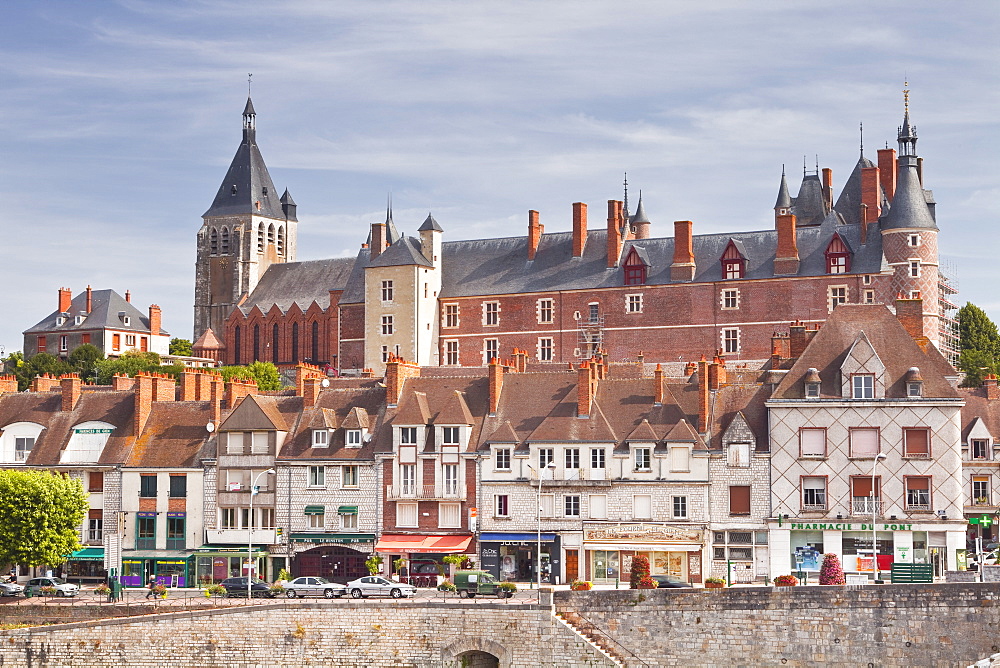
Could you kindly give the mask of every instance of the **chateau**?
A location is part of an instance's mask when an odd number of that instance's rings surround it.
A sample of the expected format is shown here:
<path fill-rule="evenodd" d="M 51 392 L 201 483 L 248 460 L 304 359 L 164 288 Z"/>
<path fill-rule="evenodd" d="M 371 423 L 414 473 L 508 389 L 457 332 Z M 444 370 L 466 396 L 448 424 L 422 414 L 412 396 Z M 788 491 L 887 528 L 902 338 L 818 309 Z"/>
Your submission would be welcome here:
<path fill-rule="evenodd" d="M 445 227 L 429 214 L 412 237 L 400 233 L 388 209 L 385 221 L 373 224 L 356 257 L 296 262 L 297 208 L 287 188 L 278 196 L 256 142 L 255 111 L 249 98 L 243 114 L 243 139 L 198 233 L 195 299 L 195 352 L 230 364 L 264 360 L 288 367 L 304 361 L 347 376 L 369 369 L 380 375 L 392 355 L 426 366 L 481 366 L 522 349 L 537 363 L 565 364 L 591 358 L 601 349 L 616 363 L 643 354 L 650 360 L 691 358 L 711 350 L 728 360 L 767 359 L 772 353 L 772 335 L 792 322 L 820 325 L 838 304 L 879 303 L 892 307 L 897 296 L 922 298 L 922 333 L 949 357 L 953 352 L 951 289 L 939 272 L 935 204 L 931 192 L 924 189 L 916 133 L 907 108 L 897 133 L 898 149 L 878 149 L 877 164 L 862 155 L 836 197 L 831 169 L 805 171 L 796 196 L 792 198 L 784 172 L 778 186 L 773 229 L 698 236 L 692 221 L 674 221 L 670 236 L 658 236 L 640 197 L 633 214 L 627 199 L 610 201 L 599 225 L 592 225 L 587 204 L 578 202 L 567 208 L 567 232 L 546 232 L 537 211 L 528 211 L 526 235 L 476 240 L 445 240 Z"/>

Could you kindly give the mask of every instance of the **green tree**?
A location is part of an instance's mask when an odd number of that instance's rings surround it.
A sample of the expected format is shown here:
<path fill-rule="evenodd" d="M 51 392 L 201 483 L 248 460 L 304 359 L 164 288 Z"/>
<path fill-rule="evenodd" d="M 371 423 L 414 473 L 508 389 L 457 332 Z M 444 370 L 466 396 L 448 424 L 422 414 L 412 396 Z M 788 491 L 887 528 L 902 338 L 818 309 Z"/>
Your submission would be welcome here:
<path fill-rule="evenodd" d="M 234 378 L 256 382 L 260 391 L 276 391 L 282 389 L 282 385 L 280 375 L 276 366 L 270 362 L 256 361 L 246 366 L 223 366 L 221 370 L 224 381 L 228 382 Z"/>
<path fill-rule="evenodd" d="M 188 356 L 193 356 L 193 350 L 192 343 L 190 340 L 178 338 L 172 338 L 169 344 L 169 355 Z"/>
<path fill-rule="evenodd" d="M 87 495 L 78 480 L 48 472 L 25 470 L 0 470 L 0 563 L 16 563 L 28 566 L 57 565 L 64 562 L 69 554 L 79 548 L 78 531 L 88 509 Z"/>
<path fill-rule="evenodd" d="M 964 387 L 978 387 L 982 382 L 984 375 L 997 372 L 1000 358 L 1000 334 L 995 323 L 993 323 L 983 310 L 971 303 L 968 303 L 959 310 L 960 357 L 958 366 L 965 374 Z"/>
<path fill-rule="evenodd" d="M 120 358 L 103 360 L 96 362 L 97 380 L 98 384 L 106 385 L 111 383 L 111 378 L 115 375 L 125 375 L 133 378 L 137 373 L 147 371 L 163 372 L 160 362 L 160 356 L 154 352 L 143 352 L 135 350 L 124 351 Z"/>
<path fill-rule="evenodd" d="M 57 377 L 74 371 L 73 367 L 65 361 L 47 353 L 39 353 L 26 360 L 20 353 L 13 353 L 5 361 L 5 367 L 18 378 L 18 390 L 22 391 L 27 390 L 33 380 L 37 375 L 49 374 Z"/>
<path fill-rule="evenodd" d="M 95 346 L 91 344 L 83 344 L 72 351 L 68 357 L 68 362 L 75 372 L 79 373 L 82 380 L 86 382 L 91 382 L 97 377 L 97 371 L 96 366 L 99 361 L 104 359 L 103 353 Z"/>

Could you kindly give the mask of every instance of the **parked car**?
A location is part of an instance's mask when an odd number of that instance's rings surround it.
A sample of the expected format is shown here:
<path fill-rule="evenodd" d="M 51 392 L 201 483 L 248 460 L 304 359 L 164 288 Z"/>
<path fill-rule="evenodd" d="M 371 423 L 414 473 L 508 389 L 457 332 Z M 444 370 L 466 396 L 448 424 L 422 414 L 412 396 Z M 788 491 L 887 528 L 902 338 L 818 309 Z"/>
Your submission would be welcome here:
<path fill-rule="evenodd" d="M 340 598 L 346 594 L 346 589 L 345 585 L 331 582 L 323 577 L 298 577 L 284 585 L 285 595 L 289 598 L 294 598 L 298 596 L 323 596 L 326 598 Z"/>
<path fill-rule="evenodd" d="M 39 577 L 30 579 L 24 589 L 24 594 L 27 596 L 32 595 L 36 596 L 42 593 L 43 587 L 51 587 L 55 589 L 55 595 L 58 597 L 72 597 L 77 595 L 79 591 L 79 586 L 57 577 Z"/>
<path fill-rule="evenodd" d="M 460 570 L 455 572 L 454 583 L 457 589 L 458 597 L 463 598 L 467 597 L 473 598 L 478 594 L 493 595 L 499 598 L 510 598 L 514 592 L 506 591 L 499 587 L 499 583 L 491 573 L 480 570 Z"/>
<path fill-rule="evenodd" d="M 24 591 L 24 587 L 20 584 L 9 582 L 0 583 L 0 597 L 5 597 L 16 596 L 20 594 Z"/>
<path fill-rule="evenodd" d="M 227 597 L 247 596 L 248 592 L 248 577 L 234 577 L 221 581 L 221 586 L 225 588 Z M 249 586 L 249 592 L 251 597 L 263 597 L 274 598 L 275 593 L 270 590 L 270 586 L 265 582 L 257 578 L 253 578 Z"/>
<path fill-rule="evenodd" d="M 691 584 L 675 576 L 667 575 L 651 575 L 650 578 L 658 583 L 658 588 L 692 588 Z"/>
<path fill-rule="evenodd" d="M 412 585 L 395 581 L 379 576 L 367 576 L 349 582 L 345 587 L 355 599 L 371 596 L 389 596 L 396 598 L 415 596 L 417 589 Z"/>

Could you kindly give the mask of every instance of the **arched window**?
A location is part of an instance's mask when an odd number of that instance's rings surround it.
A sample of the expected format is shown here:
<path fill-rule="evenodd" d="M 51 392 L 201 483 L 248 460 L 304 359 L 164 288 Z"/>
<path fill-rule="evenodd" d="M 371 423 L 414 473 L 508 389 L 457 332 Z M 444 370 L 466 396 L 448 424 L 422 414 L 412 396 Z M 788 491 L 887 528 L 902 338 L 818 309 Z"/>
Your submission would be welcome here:
<path fill-rule="evenodd" d="M 272 349 L 272 362 L 277 364 L 279 360 L 279 326 L 277 323 L 273 325 L 272 332 L 272 341 L 271 345 Z"/>
<path fill-rule="evenodd" d="M 292 328 L 291 351 L 291 361 L 296 364 L 299 360 L 299 327 L 298 323 L 293 323 Z"/>
<path fill-rule="evenodd" d="M 241 327 L 237 325 L 234 330 L 234 355 L 233 364 L 237 365 L 241 365 Z"/>
<path fill-rule="evenodd" d="M 311 341 L 311 360 L 314 364 L 318 362 L 319 358 L 319 322 L 314 320 L 312 324 Z"/>
<path fill-rule="evenodd" d="M 275 242 L 275 228 L 273 224 L 268 227 L 267 242 L 269 245 L 273 245 Z"/>
<path fill-rule="evenodd" d="M 261 222 L 258 227 L 257 236 L 257 250 L 260 254 L 264 251 L 264 226 Z"/>
<path fill-rule="evenodd" d="M 848 273 L 850 270 L 850 251 L 842 239 L 839 234 L 835 234 L 832 239 L 825 252 L 827 264 L 827 273 L 834 274 Z"/>
<path fill-rule="evenodd" d="M 228 227 L 223 227 L 221 233 L 221 254 L 226 255 L 230 254 L 230 233 Z"/>
<path fill-rule="evenodd" d="M 279 226 L 277 230 L 277 255 L 284 255 L 284 230 L 282 226 Z"/>
<path fill-rule="evenodd" d="M 254 325 L 253 332 L 253 359 L 250 361 L 258 361 L 260 358 L 260 332 L 259 325 Z"/>
<path fill-rule="evenodd" d="M 217 229 L 213 227 L 210 232 L 210 255 L 218 255 L 218 233 Z"/>

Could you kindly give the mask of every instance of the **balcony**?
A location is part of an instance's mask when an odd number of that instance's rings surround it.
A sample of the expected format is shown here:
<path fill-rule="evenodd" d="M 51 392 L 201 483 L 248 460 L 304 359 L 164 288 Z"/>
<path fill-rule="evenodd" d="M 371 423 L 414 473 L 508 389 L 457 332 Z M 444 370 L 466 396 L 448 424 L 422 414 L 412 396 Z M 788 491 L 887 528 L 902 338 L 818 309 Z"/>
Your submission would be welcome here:
<path fill-rule="evenodd" d="M 852 515 L 871 516 L 873 515 L 878 516 L 883 516 L 883 503 L 880 498 L 876 497 L 873 505 L 873 498 L 867 497 L 852 497 Z"/>
<path fill-rule="evenodd" d="M 455 487 L 427 485 L 404 485 L 400 486 L 386 485 L 386 499 L 391 500 L 417 500 L 464 501 L 467 497 L 466 488 L 460 485 Z"/>
<path fill-rule="evenodd" d="M 206 543 L 213 544 L 222 544 L 247 545 L 252 537 L 253 544 L 260 545 L 269 545 L 278 543 L 276 529 L 258 529 L 253 529 L 251 537 L 251 532 L 247 529 L 206 529 Z"/>

